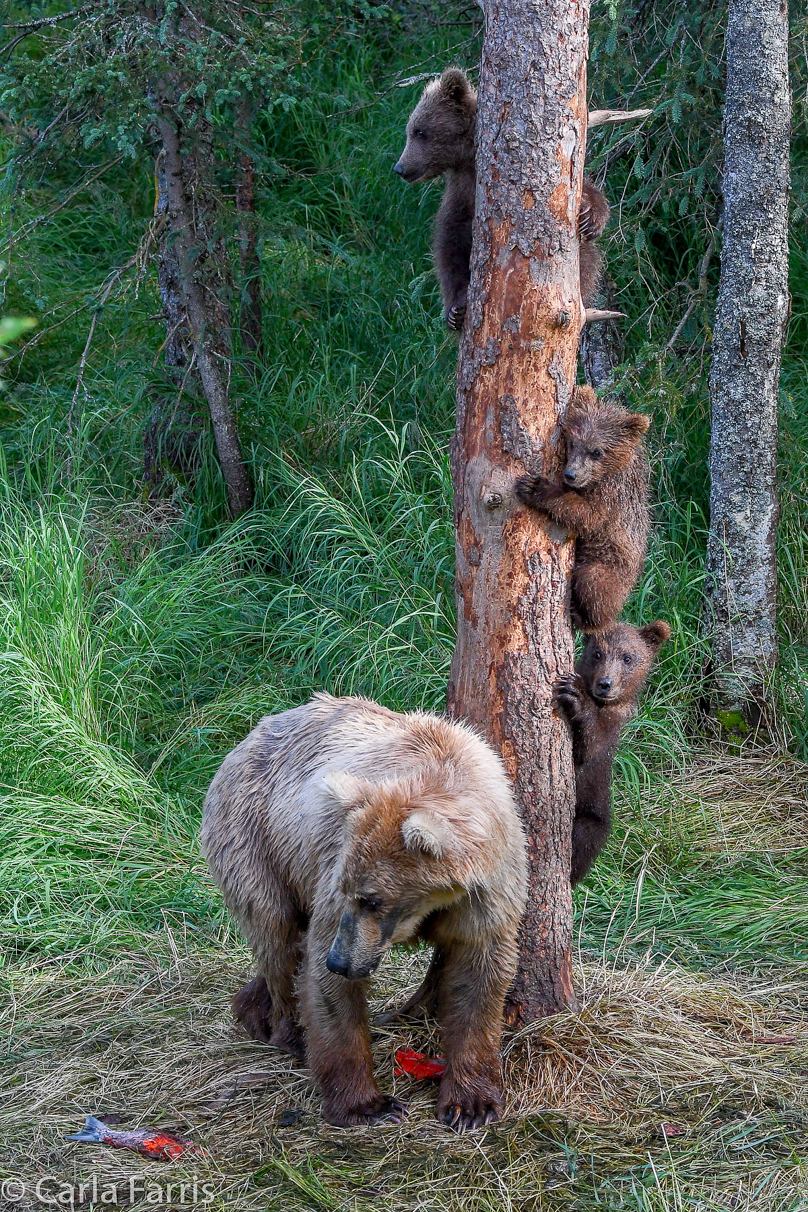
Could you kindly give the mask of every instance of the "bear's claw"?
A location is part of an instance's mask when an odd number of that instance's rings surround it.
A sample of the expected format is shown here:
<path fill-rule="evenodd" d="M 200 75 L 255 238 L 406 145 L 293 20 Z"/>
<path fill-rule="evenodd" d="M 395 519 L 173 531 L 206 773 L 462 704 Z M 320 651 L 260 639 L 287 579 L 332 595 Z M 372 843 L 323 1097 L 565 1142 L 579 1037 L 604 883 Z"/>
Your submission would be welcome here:
<path fill-rule="evenodd" d="M 407 1117 L 409 1113 L 407 1107 L 398 1100 L 391 1096 L 384 1097 L 384 1107 L 375 1114 L 372 1118 L 372 1122 L 379 1123 L 379 1122 L 400 1123 Z"/>
<path fill-rule="evenodd" d="M 323 1107 L 325 1118 L 338 1127 L 358 1126 L 383 1123 L 401 1123 L 408 1114 L 408 1108 L 395 1097 L 380 1095 L 375 1098 L 369 1099 L 365 1104 L 345 1110 L 330 1109 Z"/>
<path fill-rule="evenodd" d="M 457 304 L 450 307 L 447 313 L 446 320 L 447 327 L 453 331 L 459 331 L 462 329 L 466 311 L 466 305 Z"/>
<path fill-rule="evenodd" d="M 443 1117 L 444 1122 L 457 1133 L 462 1135 L 467 1131 L 487 1126 L 500 1118 L 500 1110 L 492 1105 L 482 1106 L 476 1109 L 465 1108 L 458 1104 L 453 1104 L 446 1111 Z"/>
<path fill-rule="evenodd" d="M 539 475 L 524 475 L 517 478 L 514 485 L 516 498 L 526 505 L 535 509 L 540 509 L 546 498 L 554 486 L 546 477 Z"/>
<path fill-rule="evenodd" d="M 563 713 L 570 720 L 577 717 L 581 713 L 583 697 L 580 676 L 574 673 L 558 677 L 553 687 L 553 706 Z"/>
<path fill-rule="evenodd" d="M 485 1126 L 500 1119 L 503 1108 L 502 1096 L 494 1086 L 485 1082 L 480 1090 L 457 1088 L 453 1091 L 447 1091 L 448 1098 L 444 1096 L 439 1097 L 437 1112 L 438 1119 L 443 1121 L 449 1127 L 460 1134 Z"/>

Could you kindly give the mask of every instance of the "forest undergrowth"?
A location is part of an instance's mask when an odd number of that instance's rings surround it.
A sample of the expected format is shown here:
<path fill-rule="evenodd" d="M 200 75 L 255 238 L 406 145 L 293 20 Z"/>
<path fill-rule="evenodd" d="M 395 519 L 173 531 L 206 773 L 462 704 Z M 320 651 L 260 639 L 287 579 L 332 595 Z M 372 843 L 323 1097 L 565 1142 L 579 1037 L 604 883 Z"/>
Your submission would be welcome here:
<path fill-rule="evenodd" d="M 196 837 L 204 791 L 222 757 L 262 715 L 301 703 L 314 689 L 369 695 L 396 709 L 442 709 L 455 628 L 449 443 L 456 341 L 443 330 L 427 235 L 440 187 L 406 187 L 391 172 L 419 86 L 399 81 L 479 56 L 478 29 L 467 13 L 448 27 L 430 17 L 412 52 L 413 4 L 399 26 L 340 43 L 340 54 L 311 59 L 303 99 L 265 123 L 258 199 L 265 344 L 260 365 L 233 363 L 238 420 L 256 480 L 256 508 L 233 523 L 199 400 L 181 398 L 198 428 L 192 470 L 168 467 L 157 491 L 143 484 L 143 442 L 153 411 L 168 393 L 155 267 L 135 267 L 101 308 L 99 289 L 134 253 L 152 215 L 152 164 L 115 165 L 18 243 L 8 238 L 67 191 L 58 174 L 19 194 L 10 173 L 2 202 L 6 314 L 36 319 L 5 368 L 0 407 L 0 982 L 8 1045 L 0 1070 L 0 1170 L 33 1184 L 38 1176 L 169 1179 L 159 1165 L 62 1140 L 89 1113 L 122 1112 L 130 1125 L 160 1122 L 194 1136 L 207 1155 L 171 1166 L 171 1181 L 210 1181 L 216 1209 L 741 1209 L 790 1212 L 808 1206 L 806 1066 L 808 1062 L 808 634 L 808 437 L 805 63 L 795 39 L 795 115 L 791 321 L 781 383 L 780 661 L 767 733 L 729 742 L 709 731 L 699 710 L 708 654 L 700 619 L 707 499 L 709 333 L 719 258 L 712 258 L 707 297 L 698 295 L 699 272 L 718 220 L 721 16 L 676 3 L 594 8 L 590 103 L 656 107 L 643 126 L 592 135 L 588 160 L 616 209 L 603 246 L 627 323 L 619 384 L 632 406 L 651 413 L 655 503 L 649 567 L 627 610 L 631 620 L 669 619 L 674 633 L 618 754 L 615 834 L 576 899 L 576 980 L 583 1009 L 539 1023 L 507 1042 L 508 1118 L 485 1133 L 457 1139 L 431 1120 L 433 1092 L 392 1074 L 395 1047 L 440 1050 L 432 1027 L 378 1030 L 374 1044 L 382 1083 L 404 1090 L 413 1112 L 404 1127 L 338 1131 L 321 1122 L 306 1071 L 234 1031 L 228 1003 L 250 961 L 201 862 Z M 392 1002 L 417 981 L 424 955 L 393 955 L 378 983 L 378 1002 Z M 95 328 L 78 390 L 79 369 L 94 314 Z M 4 159 L 16 133 L 0 126 Z"/>

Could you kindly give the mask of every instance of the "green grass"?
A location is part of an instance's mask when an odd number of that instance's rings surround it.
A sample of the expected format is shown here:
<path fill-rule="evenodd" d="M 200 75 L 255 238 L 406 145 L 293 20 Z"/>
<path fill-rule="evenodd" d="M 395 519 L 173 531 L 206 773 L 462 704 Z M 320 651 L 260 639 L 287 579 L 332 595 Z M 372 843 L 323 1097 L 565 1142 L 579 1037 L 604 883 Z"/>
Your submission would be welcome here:
<path fill-rule="evenodd" d="M 136 990 L 173 989 L 179 1000 L 164 1012 L 173 1043 L 163 1070 L 177 1078 L 188 1038 L 203 1069 L 207 1038 L 225 1039 L 228 995 L 245 961 L 200 860 L 195 836 L 205 789 L 220 760 L 261 715 L 301 703 L 315 689 L 370 695 L 397 709 L 442 708 L 454 633 L 453 542 L 447 448 L 452 425 L 455 342 L 443 331 L 427 236 L 440 188 L 408 188 L 390 173 L 418 87 L 393 88 L 394 75 L 473 59 L 472 29 L 430 26 L 414 68 L 407 28 L 377 46 L 356 37 L 312 69 L 310 100 L 262 129 L 266 170 L 259 191 L 267 356 L 259 372 L 236 363 L 233 388 L 257 486 L 256 510 L 232 525 L 208 433 L 203 436 L 199 476 L 173 479 L 159 501 L 145 498 L 141 447 L 148 418 L 165 388 L 155 274 L 127 280 L 99 316 L 73 433 L 65 426 L 91 316 L 85 303 L 139 243 L 152 209 L 150 164 L 116 168 L 16 250 L 3 311 L 38 317 L 36 343 L 4 373 L 12 381 L 0 399 L 0 892 L 1 976 L 29 1008 L 37 1044 L 21 1043 L 16 1091 L 28 1067 L 46 1081 L 51 1061 L 63 1075 L 43 1099 L 51 1135 L 90 1107 L 72 1067 L 76 1044 L 56 1028 L 61 996 L 78 1005 L 84 986 L 141 1041 L 125 1068 L 113 1045 L 86 1050 L 123 1101 L 148 1067 L 149 1001 Z M 799 1022 L 808 946 L 808 840 L 802 819 L 808 752 L 808 561 L 806 315 L 808 260 L 796 238 L 792 270 L 793 316 L 782 376 L 781 666 L 776 683 L 776 766 L 760 775 L 755 752 L 734 753 L 706 739 L 697 709 L 707 651 L 699 620 L 707 505 L 709 312 L 697 312 L 676 355 L 663 349 L 688 300 L 681 286 L 701 260 L 714 193 L 654 150 L 708 164 L 720 122 L 711 83 L 676 120 L 677 63 L 667 56 L 632 103 L 656 99 L 667 107 L 655 126 L 593 139 L 592 163 L 609 165 L 609 193 L 624 200 L 605 249 L 629 314 L 623 384 L 631 400 L 654 414 L 655 523 L 646 575 L 628 607 L 630 619 L 668 618 L 674 630 L 617 758 L 615 835 L 576 901 L 576 933 L 583 960 L 618 974 L 644 962 L 678 965 L 720 1002 L 719 972 L 789 984 Z M 571 1100 L 562 1117 L 530 1112 L 476 1146 L 411 1135 L 402 1145 L 340 1144 L 311 1121 L 301 1137 L 254 1133 L 247 1176 L 233 1160 L 231 1197 L 246 1208 L 384 1207 L 413 1207 L 422 1182 L 439 1208 L 748 1208 L 795 1212 L 806 1181 L 800 1159 L 802 1114 L 759 1060 L 760 1101 L 749 1121 L 720 1083 L 692 1115 L 685 1142 L 646 1136 L 593 1095 L 593 1111 Z M 606 51 L 611 19 L 596 10 L 593 85 L 599 102 L 618 102 L 657 55 L 682 6 L 669 3 L 623 59 Z M 14 202 L 16 222 L 37 214 L 66 182 L 55 177 Z M 794 231 L 805 216 L 805 139 L 795 138 Z M 37 1148 L 14 1136 L 14 1146 L 39 1165 L 57 1140 L 33 1127 Z M 241 1072 L 248 1062 L 228 1036 L 222 1072 Z M 132 1097 L 137 1115 L 160 1108 L 156 1085 Z M 304 1095 L 284 1070 L 272 1106 Z M 601 1073 L 596 1025 L 581 1073 Z M 618 997 L 631 1004 L 640 976 L 627 980 Z M 648 1125 L 669 1112 L 643 1102 Z M 253 1050 L 249 1064 L 263 1068 L 267 1051 Z M 620 1065 L 633 1060 L 624 1034 Z M 689 212 L 671 199 L 687 191 Z M 683 1046 L 672 1024 L 671 1053 Z"/>

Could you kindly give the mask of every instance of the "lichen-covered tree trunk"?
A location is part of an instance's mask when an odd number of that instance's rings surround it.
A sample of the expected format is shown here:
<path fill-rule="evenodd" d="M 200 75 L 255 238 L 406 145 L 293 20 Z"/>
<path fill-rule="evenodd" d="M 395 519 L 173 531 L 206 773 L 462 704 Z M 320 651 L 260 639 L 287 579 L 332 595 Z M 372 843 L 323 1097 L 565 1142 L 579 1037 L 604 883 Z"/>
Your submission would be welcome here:
<path fill-rule="evenodd" d="M 262 339 L 262 313 L 258 229 L 255 205 L 255 163 L 249 148 L 249 136 L 252 115 L 249 102 L 244 100 L 239 109 L 236 132 L 240 147 L 235 192 L 236 209 L 239 217 L 239 249 L 241 298 L 240 303 L 240 328 L 242 353 L 247 355 L 255 364 L 259 364 Z"/>
<path fill-rule="evenodd" d="M 226 262 L 221 236 L 217 238 L 215 216 L 211 216 L 214 194 L 212 176 L 212 149 L 208 158 L 202 118 L 184 143 L 182 127 L 171 109 L 169 88 L 164 85 L 158 91 L 157 127 L 161 142 L 168 203 L 168 230 L 173 246 L 198 373 L 207 400 L 220 464 L 227 487 L 230 512 L 237 517 L 251 506 L 253 497 L 251 478 L 243 454 L 230 398 L 230 337 L 229 310 L 222 293 Z"/>
<path fill-rule="evenodd" d="M 525 471 L 558 474 L 559 421 L 566 412 L 575 378 L 582 309 L 579 287 L 577 227 L 585 149 L 588 0 L 484 0 L 486 23 L 478 101 L 477 188 L 468 310 L 458 359 L 457 424 L 452 453 L 456 532 L 458 632 L 448 697 L 450 712 L 471 722 L 500 750 L 513 782 L 527 832 L 530 870 L 528 907 L 522 930 L 519 970 L 508 1008 L 508 1020 L 522 1023 L 575 1004 L 570 960 L 572 921 L 570 866 L 574 787 L 569 730 L 551 709 L 551 687 L 556 674 L 570 670 L 574 652 L 566 602 L 574 547 L 567 534 L 516 503 L 514 478 Z"/>
<path fill-rule="evenodd" d="M 788 207 L 791 104 L 788 76 L 788 12 L 785 0 L 730 0 L 727 35 L 727 87 L 724 126 L 724 232 L 711 373 L 712 430 L 710 460 L 711 504 L 707 560 L 706 621 L 712 648 L 714 707 L 725 722 L 757 721 L 776 658 L 776 529 L 778 513 L 776 470 L 779 368 L 784 330 L 788 315 Z"/>
<path fill-rule="evenodd" d="M 193 375 L 191 334 L 188 323 L 175 243 L 170 234 L 168 190 L 163 157 L 158 155 L 155 166 L 155 216 L 162 224 L 157 247 L 157 271 L 158 285 L 166 327 L 166 337 L 163 347 L 164 363 L 171 386 L 170 399 L 158 398 L 147 422 L 144 434 L 144 480 L 150 492 L 157 493 L 161 490 L 166 464 L 182 464 L 185 459 L 190 468 L 196 453 L 194 449 L 198 436 L 184 407 L 182 397 L 188 393 L 188 378 Z"/>
<path fill-rule="evenodd" d="M 608 392 L 614 387 L 614 371 L 623 359 L 623 336 L 617 320 L 603 320 L 586 324 L 582 330 L 580 342 L 580 361 L 585 381 L 588 385 L 601 392 Z M 616 286 L 604 272 L 602 283 L 593 304 L 595 308 L 603 310 L 617 310 Z"/>

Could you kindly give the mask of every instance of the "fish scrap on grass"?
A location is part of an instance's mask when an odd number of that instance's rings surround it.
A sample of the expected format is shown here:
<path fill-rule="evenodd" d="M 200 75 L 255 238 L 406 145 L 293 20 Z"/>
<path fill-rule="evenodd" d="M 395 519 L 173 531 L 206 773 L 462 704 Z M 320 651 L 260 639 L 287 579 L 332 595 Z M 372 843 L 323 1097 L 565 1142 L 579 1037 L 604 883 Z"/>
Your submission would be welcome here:
<path fill-rule="evenodd" d="M 188 1152 L 200 1154 L 205 1151 L 200 1146 L 189 1140 L 177 1137 L 157 1129 L 116 1130 L 95 1117 L 88 1115 L 83 1130 L 79 1133 L 66 1136 L 66 1139 L 82 1142 L 103 1143 L 116 1148 L 128 1149 L 150 1159 L 171 1161 Z"/>

